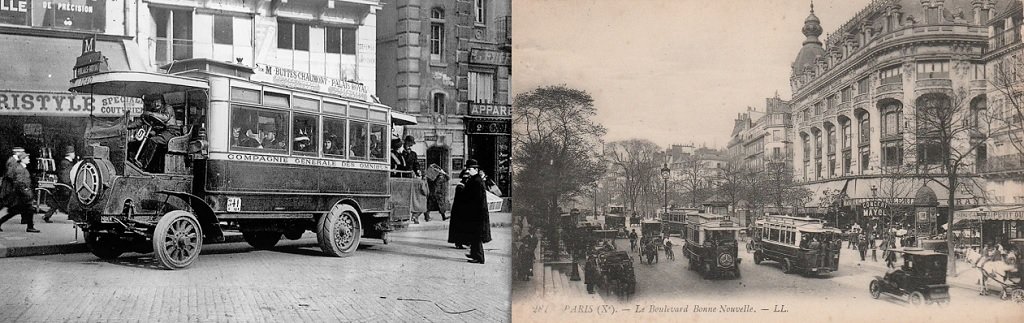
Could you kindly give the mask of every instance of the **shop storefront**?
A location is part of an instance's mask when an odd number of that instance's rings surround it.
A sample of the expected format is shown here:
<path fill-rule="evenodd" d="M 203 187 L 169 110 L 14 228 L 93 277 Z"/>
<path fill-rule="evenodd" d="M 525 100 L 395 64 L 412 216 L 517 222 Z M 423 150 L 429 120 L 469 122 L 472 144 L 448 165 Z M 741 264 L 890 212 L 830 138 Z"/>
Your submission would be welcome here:
<path fill-rule="evenodd" d="M 33 156 L 33 162 L 29 166 L 37 178 L 44 173 L 55 172 L 55 161 L 60 159 L 69 145 L 80 153 L 84 147 L 83 135 L 91 117 L 118 117 L 128 113 L 134 115 L 140 114 L 142 109 L 141 99 L 109 96 L 76 94 L 68 91 L 77 57 L 83 52 L 83 39 L 90 36 L 82 33 L 47 30 L 17 30 L 0 35 L 0 58 L 0 70 L 4 74 L 0 81 L 0 155 L 7 156 L 13 147 L 22 147 Z M 122 37 L 101 35 L 99 40 L 93 43 L 95 49 L 103 53 L 111 70 L 131 70 Z"/>
<path fill-rule="evenodd" d="M 964 244 L 974 246 L 981 244 L 990 245 L 994 243 L 1002 243 L 1009 239 L 1024 238 L 1024 205 L 1011 205 L 1009 206 L 984 206 L 962 210 L 954 212 L 953 230 L 958 236 L 967 237 L 976 237 L 972 239 L 965 239 Z"/>
<path fill-rule="evenodd" d="M 489 174 L 502 192 L 504 196 L 511 196 L 511 171 L 510 167 L 511 155 L 511 107 L 506 105 L 470 103 L 470 116 L 465 118 L 468 150 L 468 157 L 477 159 L 481 166 L 481 170 Z"/>

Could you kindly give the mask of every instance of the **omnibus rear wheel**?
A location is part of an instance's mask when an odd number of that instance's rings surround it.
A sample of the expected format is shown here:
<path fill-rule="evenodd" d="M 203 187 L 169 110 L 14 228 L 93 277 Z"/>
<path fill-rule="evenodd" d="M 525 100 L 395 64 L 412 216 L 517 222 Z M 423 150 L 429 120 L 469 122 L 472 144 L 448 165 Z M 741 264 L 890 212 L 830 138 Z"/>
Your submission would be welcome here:
<path fill-rule="evenodd" d="M 273 248 L 280 240 L 283 233 L 270 231 L 245 231 L 247 232 L 242 232 L 243 238 L 250 246 L 260 250 L 265 250 Z"/>
<path fill-rule="evenodd" d="M 358 213 L 352 206 L 344 204 L 337 204 L 329 211 L 319 219 L 317 227 L 317 237 L 318 243 L 323 251 L 329 255 L 339 257 L 350 256 L 358 247 L 362 233 L 361 225 Z"/>
<path fill-rule="evenodd" d="M 87 246 L 91 253 L 103 260 L 110 260 L 115 259 L 125 252 L 125 249 L 119 239 L 113 235 L 97 233 L 98 232 L 84 231 L 84 238 Z"/>
<path fill-rule="evenodd" d="M 167 213 L 160 219 L 154 232 L 152 240 L 155 258 L 165 267 L 169 269 L 180 269 L 190 266 L 197 258 L 201 251 L 203 237 L 201 228 L 195 216 L 188 211 L 176 210 Z"/>

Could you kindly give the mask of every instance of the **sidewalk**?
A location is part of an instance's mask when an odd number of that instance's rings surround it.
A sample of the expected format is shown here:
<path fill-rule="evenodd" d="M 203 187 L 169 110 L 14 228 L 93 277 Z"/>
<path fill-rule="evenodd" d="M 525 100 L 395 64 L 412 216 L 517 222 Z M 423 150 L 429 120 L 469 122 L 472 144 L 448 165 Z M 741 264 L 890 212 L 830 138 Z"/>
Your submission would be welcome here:
<path fill-rule="evenodd" d="M 68 220 L 68 215 L 58 212 L 52 218 L 53 223 L 46 223 L 41 220 L 43 213 L 37 213 L 35 217 L 35 226 L 41 233 L 31 233 L 25 232 L 26 226 L 20 223 L 20 216 L 15 216 L 2 225 L 3 232 L 0 232 L 0 258 L 72 253 L 88 252 L 81 230 L 77 229 L 72 221 Z M 439 217 L 429 222 L 425 222 L 421 219 L 421 224 L 412 224 L 400 231 L 421 231 L 448 230 L 450 221 L 441 221 Z M 490 213 L 491 227 L 502 227 L 511 226 L 511 213 L 504 212 Z M 225 243 L 243 242 L 241 234 L 237 232 L 225 232 Z M 6 215 L 6 209 L 0 211 L 0 216 Z"/>

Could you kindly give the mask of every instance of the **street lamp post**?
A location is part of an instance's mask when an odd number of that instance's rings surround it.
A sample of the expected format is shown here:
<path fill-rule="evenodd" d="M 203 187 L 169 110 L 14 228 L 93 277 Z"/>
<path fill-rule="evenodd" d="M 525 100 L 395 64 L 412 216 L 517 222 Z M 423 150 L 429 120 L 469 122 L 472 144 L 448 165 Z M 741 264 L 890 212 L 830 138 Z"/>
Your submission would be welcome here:
<path fill-rule="evenodd" d="M 670 176 L 671 171 L 668 167 L 666 162 L 661 170 L 661 174 L 664 181 L 664 213 L 662 214 L 667 214 L 668 212 L 667 191 L 668 191 L 667 186 L 667 182 Z"/>

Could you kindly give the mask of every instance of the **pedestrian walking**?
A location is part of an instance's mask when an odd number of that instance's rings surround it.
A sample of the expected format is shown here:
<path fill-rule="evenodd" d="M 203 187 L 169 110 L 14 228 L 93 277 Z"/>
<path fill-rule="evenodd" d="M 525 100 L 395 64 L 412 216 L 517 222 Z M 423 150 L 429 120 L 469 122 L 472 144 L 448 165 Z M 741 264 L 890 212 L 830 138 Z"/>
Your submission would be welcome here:
<path fill-rule="evenodd" d="M 458 217 L 463 223 L 457 228 L 452 224 L 449 237 L 451 242 L 470 246 L 470 253 L 465 256 L 470 258 L 469 262 L 483 264 L 485 263 L 485 256 L 483 250 L 483 244 L 491 241 L 489 216 L 486 199 L 486 175 L 479 170 L 479 163 L 474 159 L 468 159 L 465 168 L 466 178 L 459 184 L 463 187 L 457 187 L 452 207 L 453 220 Z"/>
<path fill-rule="evenodd" d="M 858 238 L 858 243 L 857 243 L 861 261 L 864 261 L 866 257 L 866 253 L 868 244 L 867 243 L 867 239 L 864 234 L 859 234 L 857 240 Z"/>
<path fill-rule="evenodd" d="M 7 188 L 5 192 L 7 196 L 4 200 L 8 210 L 8 214 L 0 218 L 0 225 L 16 215 L 21 215 L 22 224 L 27 224 L 26 232 L 35 233 L 41 232 L 34 228 L 33 220 L 34 212 L 32 206 L 33 194 L 31 176 L 26 166 L 30 161 L 30 156 L 22 149 L 16 149 L 14 155 L 6 164 L 6 171 L 3 180 Z"/>
<path fill-rule="evenodd" d="M 872 261 L 876 262 L 878 261 L 877 257 L 876 238 L 874 234 L 873 233 L 869 235 L 869 247 L 871 251 L 871 253 Z"/>
<path fill-rule="evenodd" d="M 631 251 L 635 251 L 637 247 L 637 241 L 638 237 L 636 232 L 635 229 L 631 229 L 633 230 L 629 233 L 628 237 L 630 241 L 630 247 Z"/>
<path fill-rule="evenodd" d="M 57 168 L 58 174 L 58 183 L 68 186 L 55 185 L 54 189 L 54 193 L 50 195 L 48 203 L 50 209 L 44 214 L 43 219 L 45 223 L 52 223 L 51 219 L 57 210 L 67 214 L 67 204 L 70 197 L 70 186 L 71 184 L 70 171 L 75 161 L 76 154 L 73 146 L 67 146 L 65 150 L 65 155 L 60 161 Z"/>
<path fill-rule="evenodd" d="M 464 240 L 461 237 L 462 232 L 465 231 L 464 226 L 466 224 L 462 217 L 457 214 L 454 205 L 454 198 L 453 203 L 449 218 L 449 235 L 448 242 L 453 243 L 456 249 L 466 249 L 465 247 L 469 243 L 463 243 Z M 468 171 L 464 169 L 459 174 L 460 182 L 455 186 L 454 197 L 458 198 L 461 194 L 469 177 Z"/>
<path fill-rule="evenodd" d="M 431 164 L 424 172 L 424 177 L 427 181 L 429 186 L 429 193 L 427 201 L 427 210 L 425 213 L 425 219 L 429 219 L 429 212 L 434 211 L 439 212 L 443 222 L 448 219 L 446 213 L 451 208 L 447 198 L 448 194 L 448 189 L 450 177 L 441 167 L 436 164 Z"/>

